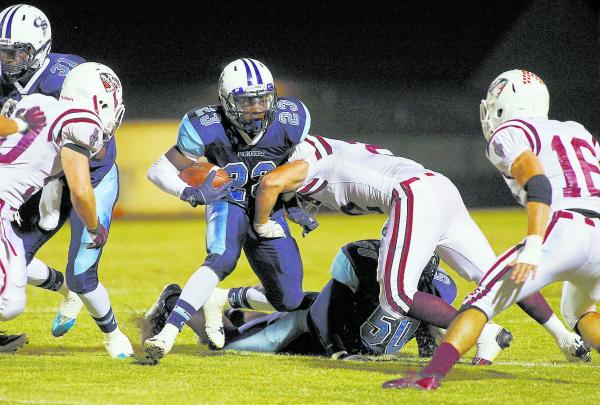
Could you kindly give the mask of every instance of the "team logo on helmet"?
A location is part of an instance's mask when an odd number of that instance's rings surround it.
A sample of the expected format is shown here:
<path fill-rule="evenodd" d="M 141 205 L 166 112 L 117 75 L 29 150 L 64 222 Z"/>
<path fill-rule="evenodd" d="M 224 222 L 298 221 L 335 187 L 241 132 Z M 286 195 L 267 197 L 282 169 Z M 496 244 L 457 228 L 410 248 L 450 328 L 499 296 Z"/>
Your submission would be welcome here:
<path fill-rule="evenodd" d="M 499 97 L 508 82 L 508 80 L 504 78 L 500 78 L 491 83 L 491 84 L 488 90 L 488 94 L 492 95 L 495 97 Z"/>
<path fill-rule="evenodd" d="M 48 26 L 48 21 L 40 17 L 38 17 L 34 20 L 33 25 L 37 28 L 41 28 L 43 32 L 43 35 L 46 36 L 49 25 Z"/>
<path fill-rule="evenodd" d="M 114 76 L 107 73 L 101 73 L 100 75 L 100 79 L 107 93 L 113 93 L 120 89 L 121 85 L 118 79 Z"/>

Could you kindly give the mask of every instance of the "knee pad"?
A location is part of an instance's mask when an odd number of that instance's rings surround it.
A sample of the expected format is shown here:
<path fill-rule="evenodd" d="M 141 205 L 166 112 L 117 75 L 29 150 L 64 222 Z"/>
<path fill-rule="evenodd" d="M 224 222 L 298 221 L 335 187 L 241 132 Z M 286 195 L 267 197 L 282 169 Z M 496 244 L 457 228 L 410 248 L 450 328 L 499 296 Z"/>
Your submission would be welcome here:
<path fill-rule="evenodd" d="M 283 312 L 290 312 L 296 310 L 302 304 L 304 297 L 303 291 L 297 292 L 282 292 L 279 291 L 275 292 L 267 292 L 266 296 L 270 304 L 274 307 L 276 311 Z"/>
<path fill-rule="evenodd" d="M 232 273 L 236 265 L 240 255 L 235 255 L 230 253 L 226 250 L 222 255 L 213 253 L 209 254 L 202 265 L 210 268 L 218 277 L 220 281 L 224 280 L 228 275 Z"/>

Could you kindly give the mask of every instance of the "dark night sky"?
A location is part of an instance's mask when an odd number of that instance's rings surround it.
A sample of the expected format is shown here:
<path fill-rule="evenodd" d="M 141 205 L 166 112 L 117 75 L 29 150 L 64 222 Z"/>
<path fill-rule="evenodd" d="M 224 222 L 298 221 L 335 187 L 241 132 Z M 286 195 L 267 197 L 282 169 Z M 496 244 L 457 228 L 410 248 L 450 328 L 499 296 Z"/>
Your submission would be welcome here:
<path fill-rule="evenodd" d="M 329 82 L 339 91 L 364 89 L 376 93 L 392 88 L 401 89 L 442 88 L 462 91 L 475 85 L 479 98 L 493 77 L 502 71 L 518 67 L 527 67 L 540 74 L 548 83 L 552 94 L 565 87 L 585 89 L 578 102 L 558 106 L 568 114 L 593 104 L 587 99 L 599 93 L 589 92 L 590 86 L 597 86 L 600 78 L 598 1 L 592 0 L 531 0 L 495 2 L 467 1 L 297 1 L 161 1 L 146 2 L 124 1 L 109 7 L 110 2 L 58 1 L 31 1 L 43 10 L 52 22 L 54 52 L 77 53 L 87 59 L 105 63 L 113 68 L 123 81 L 126 99 L 130 101 L 128 117 L 142 117 L 145 106 L 144 97 L 151 99 L 180 95 L 183 103 L 181 87 L 187 84 L 215 84 L 224 64 L 240 57 L 252 57 L 267 63 L 276 79 Z M 181 114 L 178 106 L 163 117 L 176 117 Z M 514 33 L 514 27 L 520 25 L 520 33 L 532 32 L 522 38 Z M 505 50 L 505 55 L 494 54 L 499 47 Z M 590 113 L 580 117 L 589 121 Z M 150 116 L 159 116 L 150 109 Z"/>
<path fill-rule="evenodd" d="M 368 81 L 395 80 L 433 80 L 440 79 L 461 80 L 477 65 L 528 2 L 520 1 L 513 7 L 476 6 L 481 2 L 462 2 L 458 10 L 455 2 L 432 2 L 433 6 L 424 1 L 366 2 L 238 2 L 234 1 L 212 2 L 148 2 L 143 6 L 136 6 L 131 1 L 112 8 L 86 2 L 53 2 L 30 2 L 46 12 L 52 23 L 55 51 L 77 53 L 91 60 L 102 60 L 114 67 L 127 83 L 142 84 L 196 79 L 200 76 L 215 77 L 227 61 L 243 56 L 251 55 L 266 62 L 276 71 L 287 76 L 324 79 L 354 79 L 358 77 Z"/>

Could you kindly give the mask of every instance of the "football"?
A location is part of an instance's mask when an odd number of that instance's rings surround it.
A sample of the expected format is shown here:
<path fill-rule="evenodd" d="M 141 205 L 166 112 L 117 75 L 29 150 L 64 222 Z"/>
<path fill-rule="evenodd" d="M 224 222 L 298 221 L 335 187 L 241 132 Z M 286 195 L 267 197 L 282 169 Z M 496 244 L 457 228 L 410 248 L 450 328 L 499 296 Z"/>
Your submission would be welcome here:
<path fill-rule="evenodd" d="M 228 183 L 229 181 L 229 177 L 226 171 L 217 166 L 207 162 L 196 162 L 186 168 L 179 173 L 179 177 L 188 184 L 193 187 L 198 187 L 204 183 L 211 170 L 218 169 L 212 183 L 213 187 L 218 188 Z"/>

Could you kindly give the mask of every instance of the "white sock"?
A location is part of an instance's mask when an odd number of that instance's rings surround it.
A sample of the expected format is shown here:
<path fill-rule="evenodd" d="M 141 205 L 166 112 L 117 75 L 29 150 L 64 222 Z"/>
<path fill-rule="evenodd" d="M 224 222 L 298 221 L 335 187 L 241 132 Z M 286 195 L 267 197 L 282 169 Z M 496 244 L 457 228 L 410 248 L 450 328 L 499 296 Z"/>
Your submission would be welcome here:
<path fill-rule="evenodd" d="M 555 340 L 559 340 L 569 335 L 572 333 L 568 331 L 564 325 L 554 313 L 551 317 L 543 326 L 555 339 Z"/>
<path fill-rule="evenodd" d="M 48 278 L 49 274 L 49 270 L 47 265 L 40 260 L 34 257 L 30 263 L 26 268 L 27 279 L 27 283 L 31 285 L 38 286 L 44 283 Z"/>
<path fill-rule="evenodd" d="M 79 296 L 92 317 L 96 318 L 100 318 L 106 315 L 110 311 L 111 307 L 109 296 L 107 291 L 104 286 L 99 282 L 96 289 L 90 292 L 83 294 L 79 294 Z"/>
<path fill-rule="evenodd" d="M 179 299 L 184 301 L 191 305 L 196 311 L 204 304 L 220 280 L 213 270 L 206 266 L 201 266 L 196 272 L 191 275 L 183 289 Z"/>
<path fill-rule="evenodd" d="M 274 307 L 269 303 L 264 293 L 258 290 L 251 286 L 246 292 L 246 299 L 251 308 L 258 311 L 275 311 Z"/>

